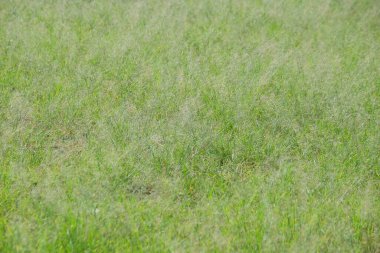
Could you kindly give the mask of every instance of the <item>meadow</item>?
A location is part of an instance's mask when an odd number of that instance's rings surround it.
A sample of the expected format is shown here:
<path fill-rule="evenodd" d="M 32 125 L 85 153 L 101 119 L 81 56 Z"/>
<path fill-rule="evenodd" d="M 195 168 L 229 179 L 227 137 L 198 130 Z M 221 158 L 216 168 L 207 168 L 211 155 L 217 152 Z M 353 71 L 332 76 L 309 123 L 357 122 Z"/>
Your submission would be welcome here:
<path fill-rule="evenodd" d="M 1 0 L 0 5 L 0 252 L 380 252 L 380 1 L 374 0 L 122 0 L 27 0 Z"/>

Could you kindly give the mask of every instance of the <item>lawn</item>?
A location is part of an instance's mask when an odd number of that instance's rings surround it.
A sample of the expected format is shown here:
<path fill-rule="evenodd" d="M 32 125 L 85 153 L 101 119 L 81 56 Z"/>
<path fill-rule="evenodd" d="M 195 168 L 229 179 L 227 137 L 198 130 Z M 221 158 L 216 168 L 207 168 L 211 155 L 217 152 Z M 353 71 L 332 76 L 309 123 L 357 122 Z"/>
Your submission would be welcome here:
<path fill-rule="evenodd" d="M 0 252 L 371 252 L 380 252 L 380 1 L 374 0 L 201 0 L 72 0 L 1 0 L 0 5 Z"/>

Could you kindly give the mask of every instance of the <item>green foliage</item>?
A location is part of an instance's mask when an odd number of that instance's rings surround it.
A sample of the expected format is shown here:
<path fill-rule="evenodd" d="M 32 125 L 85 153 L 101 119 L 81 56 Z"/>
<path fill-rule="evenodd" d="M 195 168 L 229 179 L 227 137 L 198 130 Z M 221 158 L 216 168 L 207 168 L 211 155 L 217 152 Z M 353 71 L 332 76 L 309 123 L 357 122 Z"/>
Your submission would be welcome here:
<path fill-rule="evenodd" d="M 380 246 L 380 2 L 375 0 L 345 1 L 269 1 L 228 0 L 184 1 L 143 1 L 101 0 L 97 1 L 3 0 L 0 6 L 0 252 L 379 252 Z"/>

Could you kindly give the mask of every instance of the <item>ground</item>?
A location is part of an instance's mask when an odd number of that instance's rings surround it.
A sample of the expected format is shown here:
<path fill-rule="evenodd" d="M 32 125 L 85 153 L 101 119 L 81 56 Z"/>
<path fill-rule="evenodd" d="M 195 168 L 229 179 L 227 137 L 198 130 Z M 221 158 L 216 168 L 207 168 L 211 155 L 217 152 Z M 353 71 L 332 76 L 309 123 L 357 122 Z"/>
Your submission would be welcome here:
<path fill-rule="evenodd" d="M 380 1 L 372 0 L 317 1 L 225 0 L 140 0 L 55 1 L 51 0 L 2 0 L 0 4 L 0 252 L 380 252 Z"/>

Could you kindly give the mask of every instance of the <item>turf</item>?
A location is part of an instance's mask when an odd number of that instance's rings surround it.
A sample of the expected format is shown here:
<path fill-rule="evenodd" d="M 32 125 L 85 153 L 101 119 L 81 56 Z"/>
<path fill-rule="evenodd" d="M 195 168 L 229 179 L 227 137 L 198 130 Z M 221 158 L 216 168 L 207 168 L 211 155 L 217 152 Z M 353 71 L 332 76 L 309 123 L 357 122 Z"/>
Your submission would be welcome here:
<path fill-rule="evenodd" d="M 380 252 L 380 1 L 372 0 L 317 1 L 175 0 L 130 1 L 114 0 L 81 1 L 3 0 L 0 4 L 0 252 Z"/>

